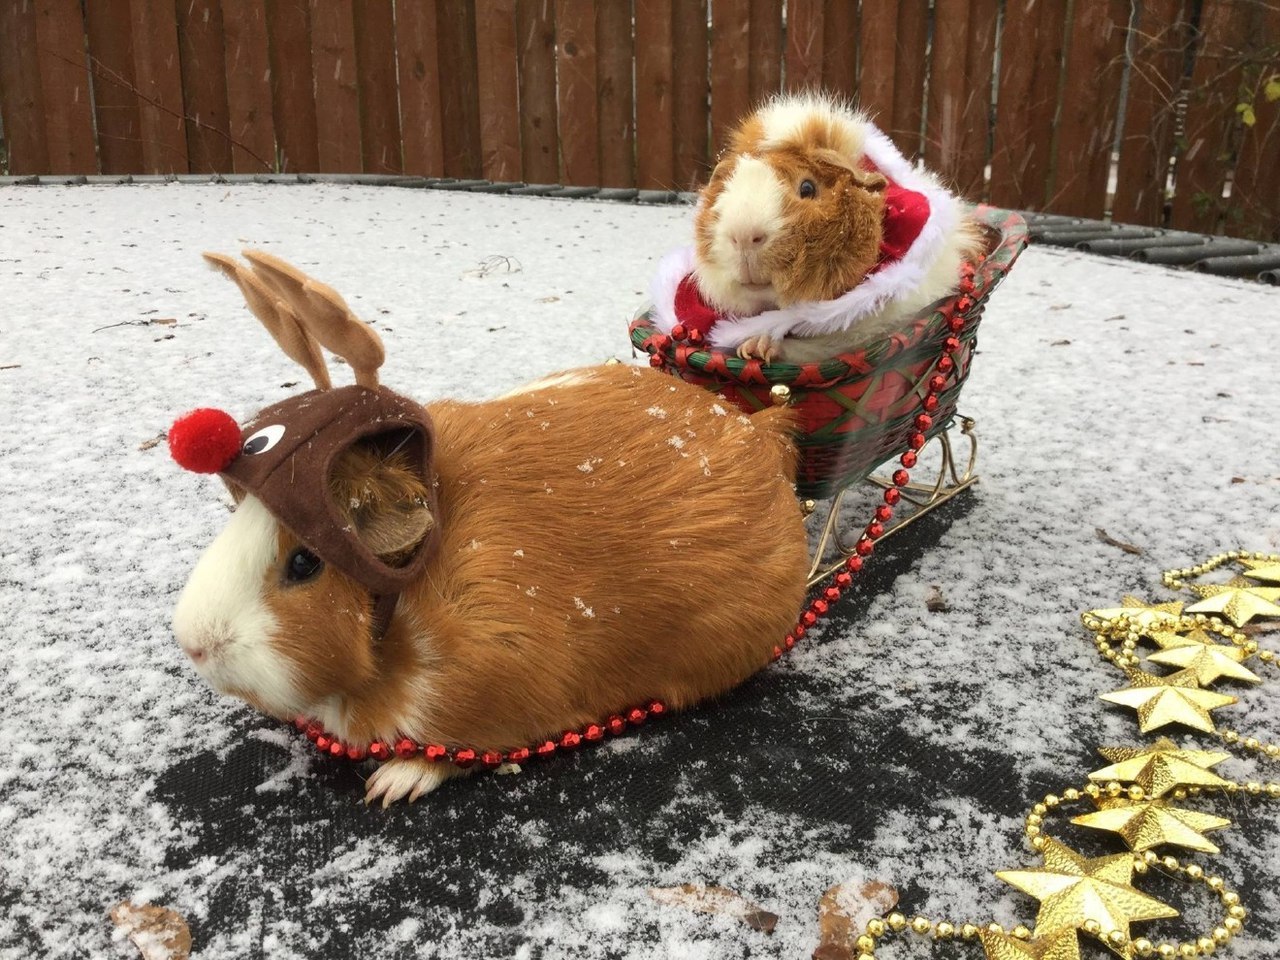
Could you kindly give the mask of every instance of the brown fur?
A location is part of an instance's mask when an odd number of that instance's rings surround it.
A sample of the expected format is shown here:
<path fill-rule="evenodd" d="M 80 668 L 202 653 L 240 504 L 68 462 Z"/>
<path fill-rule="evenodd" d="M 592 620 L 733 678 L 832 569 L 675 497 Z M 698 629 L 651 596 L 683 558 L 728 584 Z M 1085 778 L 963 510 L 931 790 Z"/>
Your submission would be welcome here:
<path fill-rule="evenodd" d="M 795 468 L 790 413 L 778 407 L 746 419 L 703 390 L 646 370 L 608 365 L 591 370 L 586 384 L 547 388 L 479 404 L 444 401 L 428 406 L 436 425 L 441 543 L 421 582 L 404 594 L 387 634 L 375 645 L 370 642 L 368 593 L 331 568 L 305 584 L 281 585 L 282 566 L 297 541 L 281 531 L 278 564 L 266 585 L 269 605 L 281 624 L 274 648 L 296 667 L 297 680 L 310 702 L 332 705 L 343 721 L 333 733 L 357 741 L 397 735 L 487 749 L 511 749 L 597 720 L 654 696 L 677 708 L 725 692 L 764 666 L 801 607 L 808 547 L 792 486 Z M 411 524 L 423 491 L 414 475 L 364 454 L 347 455 L 337 469 L 336 493 L 356 502 L 352 522 Z"/>

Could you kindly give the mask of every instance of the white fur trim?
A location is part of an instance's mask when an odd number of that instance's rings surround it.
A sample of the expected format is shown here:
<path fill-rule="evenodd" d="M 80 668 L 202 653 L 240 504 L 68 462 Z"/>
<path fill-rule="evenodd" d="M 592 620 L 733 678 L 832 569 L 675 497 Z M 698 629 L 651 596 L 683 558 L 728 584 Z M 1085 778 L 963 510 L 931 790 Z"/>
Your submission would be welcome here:
<path fill-rule="evenodd" d="M 834 300 L 797 304 L 747 317 L 724 317 L 713 326 L 708 339 L 712 347 L 729 350 L 752 336 L 767 335 L 779 340 L 786 335 L 815 336 L 848 331 L 862 320 L 885 310 L 894 302 L 917 295 L 936 261 L 950 246 L 961 219 L 959 202 L 930 174 L 911 165 L 884 134 L 855 113 L 817 97 L 813 104 L 801 97 L 794 105 L 785 98 L 773 106 L 779 130 L 798 122 L 805 110 L 817 105 L 826 111 L 839 111 L 849 121 L 865 124 L 864 153 L 880 171 L 904 188 L 924 194 L 930 206 L 929 218 L 905 256 L 868 277 L 861 284 Z M 691 247 L 670 252 L 660 261 L 651 289 L 655 327 L 667 334 L 674 324 L 674 296 L 680 281 L 693 270 L 694 252 Z"/>

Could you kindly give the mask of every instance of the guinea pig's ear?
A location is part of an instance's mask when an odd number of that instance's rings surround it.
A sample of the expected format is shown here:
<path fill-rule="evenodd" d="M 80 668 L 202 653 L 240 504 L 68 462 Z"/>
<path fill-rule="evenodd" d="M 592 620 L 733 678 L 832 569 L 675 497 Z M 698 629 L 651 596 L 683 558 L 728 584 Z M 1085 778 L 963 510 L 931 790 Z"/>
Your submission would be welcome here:
<path fill-rule="evenodd" d="M 886 177 L 877 171 L 855 170 L 854 175 L 855 182 L 863 189 L 873 193 L 880 193 L 886 189 L 888 182 Z"/>
<path fill-rule="evenodd" d="M 341 511 L 351 524 L 360 540 L 378 557 L 392 565 L 410 555 L 437 522 L 429 507 L 429 493 L 424 479 L 412 470 L 408 457 L 399 452 L 385 453 L 376 447 L 359 444 L 343 452 L 336 461 L 330 485 Z"/>

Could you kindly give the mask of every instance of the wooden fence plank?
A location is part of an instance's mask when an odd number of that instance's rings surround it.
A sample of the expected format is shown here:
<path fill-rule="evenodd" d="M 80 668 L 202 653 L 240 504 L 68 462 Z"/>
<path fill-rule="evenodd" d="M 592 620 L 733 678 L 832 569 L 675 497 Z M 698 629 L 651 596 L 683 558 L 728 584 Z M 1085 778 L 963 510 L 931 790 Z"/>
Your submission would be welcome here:
<path fill-rule="evenodd" d="M 258 173 L 275 171 L 276 145 L 272 97 L 271 74 L 266 14 L 263 5 L 249 0 L 222 0 L 229 130 L 232 143 L 232 164 L 236 173 Z"/>
<path fill-rule="evenodd" d="M 636 74 L 637 185 L 643 189 L 671 189 L 674 184 L 674 157 L 672 87 L 672 0 L 635 0 Z"/>
<path fill-rule="evenodd" d="M 780 91 L 781 83 L 783 52 L 782 37 L 782 0 L 750 0 L 749 55 L 750 95 L 751 107 L 757 106 L 767 97 Z"/>
<path fill-rule="evenodd" d="M 1231 156 L 1236 145 L 1240 124 L 1235 108 L 1242 80 L 1243 65 L 1236 52 L 1247 46 L 1250 26 L 1250 6 L 1225 0 L 1209 0 L 1202 10 L 1184 127 L 1185 148 L 1178 152 L 1175 163 L 1175 188 L 1171 213 L 1171 224 L 1174 228 L 1214 233 L 1219 229 L 1225 205 L 1222 195 Z"/>
<path fill-rule="evenodd" d="M 1051 196 L 1047 205 L 1057 213 L 1100 219 L 1105 212 L 1124 62 L 1124 49 L 1130 13 L 1130 0 L 1097 0 L 1091 3 L 1076 3 L 1068 41 L 1062 102 L 1058 120 Z"/>
<path fill-rule="evenodd" d="M 395 9 L 400 118 L 403 143 L 404 173 L 432 177 L 444 176 L 443 127 L 440 88 L 440 68 L 437 0 L 418 0 L 412 3 L 397 3 Z"/>
<path fill-rule="evenodd" d="M 516 0 L 477 0 L 477 23 L 484 25 L 476 33 L 480 138 L 483 176 L 494 181 L 517 181 L 521 179 L 518 47 L 516 20 Z"/>
<path fill-rule="evenodd" d="M 990 195 L 993 203 L 1016 208 L 1043 209 L 1047 200 L 1054 118 L 1058 103 L 1067 0 L 1009 0 L 1005 11 L 994 142 Z"/>
<path fill-rule="evenodd" d="M 824 0 L 823 25 L 822 89 L 847 97 L 852 97 L 856 91 L 859 42 L 858 5 L 847 0 Z"/>
<path fill-rule="evenodd" d="M 521 147 L 523 178 L 530 183 L 557 183 L 560 178 L 558 147 L 556 140 L 557 122 L 557 105 L 555 75 L 555 8 L 552 0 L 519 0 L 517 11 L 519 55 L 521 122 Z"/>
<path fill-rule="evenodd" d="M 709 75 L 707 0 L 680 0 L 673 7 L 672 61 L 673 65 L 672 96 L 674 152 L 674 182 L 679 190 L 692 190 L 705 179 L 710 168 L 709 125 Z"/>
<path fill-rule="evenodd" d="M 986 173 L 992 112 L 992 100 L 998 0 L 969 0 L 969 34 L 966 64 L 966 91 L 961 123 L 962 132 L 958 146 L 953 181 L 958 192 L 967 199 L 978 201 L 986 198 Z"/>
<path fill-rule="evenodd" d="M 893 125 L 896 52 L 896 38 L 898 30 L 899 0 L 863 0 L 859 28 L 859 56 L 856 98 L 858 105 L 887 133 Z"/>
<path fill-rule="evenodd" d="M 894 75 L 893 110 L 891 118 L 887 116 L 881 119 L 886 131 L 908 158 L 915 158 L 920 154 L 922 143 L 922 128 L 924 117 L 924 82 L 929 23 L 927 4 L 909 0 L 905 0 L 899 6 Z"/>
<path fill-rule="evenodd" d="M 600 181 L 599 156 L 599 123 L 597 93 L 596 13 L 594 0 L 556 0 L 558 124 L 564 183 L 576 185 L 598 185 Z"/>
<path fill-rule="evenodd" d="M 139 114 L 145 174 L 187 173 L 190 169 L 184 115 L 184 102 L 175 5 L 171 3 L 154 3 L 149 0 L 131 0 L 130 12 L 135 78 L 140 103 Z"/>
<path fill-rule="evenodd" d="M 712 132 L 711 147 L 713 154 L 723 149 L 728 131 L 749 112 L 751 104 L 750 80 L 750 0 L 714 0 L 712 5 L 711 50 L 711 112 Z"/>
<path fill-rule="evenodd" d="M 936 0 L 927 106 L 924 156 L 927 166 L 948 180 L 954 180 L 957 175 L 962 144 L 967 135 L 963 125 L 965 106 L 970 92 L 966 70 L 969 28 L 969 0 Z"/>
<path fill-rule="evenodd" d="M 360 173 L 362 162 L 353 5 L 353 0 L 311 0 L 311 47 L 317 115 L 317 141 L 319 169 L 322 173 Z"/>
<path fill-rule="evenodd" d="M 1130 78 L 1120 150 L 1116 192 L 1111 209 L 1112 219 L 1118 222 L 1146 225 L 1162 225 L 1164 221 L 1165 193 L 1176 120 L 1176 101 L 1181 82 L 1181 70 L 1189 29 L 1187 0 L 1147 0 L 1140 6 L 1129 42 L 1131 50 Z"/>
<path fill-rule="evenodd" d="M 282 172 L 315 172 L 319 170 L 317 119 L 311 49 L 311 19 L 307 0 L 269 0 L 265 8 L 269 39 L 272 105 L 279 167 Z"/>
<path fill-rule="evenodd" d="M 215 0 L 179 0 L 177 7 L 178 34 L 190 170 L 194 173 L 233 172 L 225 70 L 225 47 L 221 4 Z"/>
<path fill-rule="evenodd" d="M 90 70 L 93 77 L 95 115 L 100 166 L 103 173 L 138 174 L 144 168 L 138 99 L 133 90 L 135 86 L 129 0 L 99 0 L 85 5 Z"/>
<path fill-rule="evenodd" d="M 37 174 L 49 171 L 48 153 L 43 120 L 43 110 L 36 50 L 35 11 L 28 0 L 0 0 L 0 115 L 3 119 L 8 153 L 9 172 L 14 175 Z"/>
<path fill-rule="evenodd" d="M 90 82 L 85 49 L 85 28 L 78 0 L 35 0 L 37 61 L 41 87 L 49 168 L 46 172 L 57 174 L 89 174 L 98 172 L 90 97 Z"/>
<path fill-rule="evenodd" d="M 354 6 L 362 163 L 364 172 L 378 174 L 400 174 L 403 168 L 394 46 L 393 0 L 362 0 Z"/>
<path fill-rule="evenodd" d="M 444 142 L 444 162 L 446 176 L 465 178 L 479 178 L 482 174 L 480 146 L 478 73 L 476 47 L 476 18 L 473 0 L 438 0 L 441 63 L 447 66 L 448 82 L 442 83 L 441 100 Z"/>
<path fill-rule="evenodd" d="M 824 44 L 823 29 L 824 0 L 788 0 L 784 66 L 784 85 L 786 90 L 795 91 L 820 87 L 822 83 L 822 57 Z"/>
<path fill-rule="evenodd" d="M 632 13 L 630 0 L 619 2 L 603 3 L 597 9 L 597 105 L 599 121 L 599 160 L 602 186 L 630 187 L 635 185 L 635 127 L 634 122 Z"/>
<path fill-rule="evenodd" d="M 1260 91 L 1254 91 L 1252 100 L 1256 113 L 1256 124 L 1244 129 L 1234 176 L 1226 226 L 1227 233 L 1272 242 L 1280 242 L 1280 100 L 1268 102 Z M 1274 60 L 1266 61 L 1266 43 L 1275 44 L 1280 38 L 1280 6 L 1259 7 L 1254 11 L 1255 21 L 1251 34 L 1254 44 L 1252 55 L 1258 66 L 1256 85 L 1264 84 L 1280 68 Z"/>

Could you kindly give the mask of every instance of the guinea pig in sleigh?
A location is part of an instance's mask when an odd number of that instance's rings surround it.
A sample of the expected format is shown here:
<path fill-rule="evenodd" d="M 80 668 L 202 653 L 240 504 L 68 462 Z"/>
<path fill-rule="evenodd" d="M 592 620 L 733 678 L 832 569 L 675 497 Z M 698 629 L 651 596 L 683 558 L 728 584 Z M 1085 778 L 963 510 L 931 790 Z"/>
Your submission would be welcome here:
<path fill-rule="evenodd" d="M 178 642 L 210 685 L 280 719 L 297 719 L 328 754 L 385 761 L 368 778 L 366 800 L 415 799 L 464 769 L 520 760 L 616 732 L 658 710 L 682 707 L 722 693 L 765 666 L 796 617 L 806 593 L 807 540 L 794 492 L 795 452 L 785 406 L 744 417 L 705 391 L 648 369 L 610 364 L 560 373 L 492 401 L 418 403 L 378 385 L 382 341 L 333 291 L 266 253 L 245 252 L 249 266 L 216 254 L 205 256 L 238 284 L 249 306 L 287 354 L 310 372 L 317 388 L 268 407 L 241 426 L 221 410 L 198 410 L 175 423 L 168 438 L 175 460 L 190 470 L 219 473 L 237 504 L 229 522 L 197 562 L 173 618 Z M 357 385 L 331 388 L 320 345 L 347 360 Z M 752 585 L 749 603 L 738 592 L 745 581 Z"/>
<path fill-rule="evenodd" d="M 695 217 L 695 244 L 669 254 L 660 264 L 653 287 L 654 323 L 665 334 L 679 324 L 716 348 L 749 358 L 796 363 L 819 361 L 889 335 L 925 307 L 957 291 L 962 266 L 986 247 L 986 237 L 961 204 L 933 175 L 912 165 L 866 117 L 829 95 L 806 93 L 778 96 L 751 114 L 731 132 L 726 150 L 701 194 Z"/>

